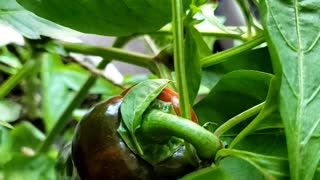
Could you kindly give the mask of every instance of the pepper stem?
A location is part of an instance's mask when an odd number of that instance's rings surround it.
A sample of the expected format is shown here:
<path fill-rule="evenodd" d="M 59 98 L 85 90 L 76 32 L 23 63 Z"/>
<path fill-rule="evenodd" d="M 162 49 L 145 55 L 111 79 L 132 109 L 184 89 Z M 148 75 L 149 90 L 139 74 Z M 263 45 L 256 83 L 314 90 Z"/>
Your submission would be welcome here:
<path fill-rule="evenodd" d="M 222 148 L 222 145 L 217 136 L 207 130 L 199 125 L 193 122 L 183 118 L 156 110 L 153 109 L 146 113 L 144 120 L 141 127 L 141 132 L 145 134 L 149 134 L 152 136 L 158 136 L 163 134 L 177 137 L 183 139 L 193 145 L 196 150 L 198 155 L 200 159 L 214 160 L 216 154 L 218 150 Z"/>

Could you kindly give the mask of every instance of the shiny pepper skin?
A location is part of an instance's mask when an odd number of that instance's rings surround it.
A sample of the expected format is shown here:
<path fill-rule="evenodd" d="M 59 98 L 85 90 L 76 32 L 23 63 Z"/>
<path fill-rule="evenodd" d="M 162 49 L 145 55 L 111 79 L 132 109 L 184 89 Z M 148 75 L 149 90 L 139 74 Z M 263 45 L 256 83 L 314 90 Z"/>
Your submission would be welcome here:
<path fill-rule="evenodd" d="M 120 124 L 121 117 L 120 108 L 123 98 L 128 91 L 124 91 L 120 96 L 114 97 L 101 104 L 96 105 L 91 112 L 86 115 L 77 126 L 72 145 L 72 159 L 79 175 L 82 180 L 87 180 L 106 179 L 110 180 L 143 179 L 175 179 L 195 168 L 187 163 L 188 160 L 184 157 L 185 148 L 183 147 L 178 150 L 170 159 L 153 167 L 132 152 L 118 134 L 117 130 Z M 179 114 L 179 103 L 177 94 L 166 87 L 157 98 L 166 102 L 171 102 L 177 114 Z M 197 118 L 192 110 L 192 120 L 197 123 Z"/>

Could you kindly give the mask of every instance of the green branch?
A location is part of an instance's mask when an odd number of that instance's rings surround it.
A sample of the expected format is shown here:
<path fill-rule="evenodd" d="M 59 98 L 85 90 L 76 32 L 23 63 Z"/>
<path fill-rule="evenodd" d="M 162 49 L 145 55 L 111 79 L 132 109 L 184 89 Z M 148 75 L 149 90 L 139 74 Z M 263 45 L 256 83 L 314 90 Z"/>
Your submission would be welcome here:
<path fill-rule="evenodd" d="M 218 64 L 225 61 L 228 58 L 237 54 L 253 48 L 265 42 L 265 37 L 262 35 L 248 41 L 241 45 L 215 54 L 205 57 L 201 59 L 201 63 L 202 67 L 207 67 Z"/>
<path fill-rule="evenodd" d="M 241 113 L 227 121 L 218 128 L 216 129 L 214 134 L 218 137 L 219 137 L 226 132 L 232 128 L 245 120 L 246 120 L 254 115 L 255 115 L 260 112 L 260 111 L 263 107 L 265 103 L 266 102 L 263 102 Z"/>
<path fill-rule="evenodd" d="M 245 34 L 235 33 L 227 33 L 218 29 L 219 30 L 214 31 L 201 29 L 197 28 L 198 31 L 204 36 L 217 38 L 224 39 L 232 39 L 244 41 L 247 41 L 248 39 Z M 170 27 L 165 27 L 161 29 L 160 30 L 155 32 L 149 33 L 151 35 L 172 35 L 172 28 Z M 234 28 L 236 28 L 235 26 Z"/>
<path fill-rule="evenodd" d="M 179 94 L 179 102 L 180 106 L 181 116 L 187 119 L 190 119 L 191 115 L 190 114 L 190 107 L 188 91 L 186 72 L 185 66 L 185 62 L 184 39 L 184 26 L 183 19 L 184 15 L 183 4 L 182 0 L 172 0 L 173 28 L 174 29 L 173 34 L 174 56 L 174 65 L 176 77 L 177 87 Z"/>
<path fill-rule="evenodd" d="M 18 72 L 17 73 L 13 75 L 6 81 L 0 86 L 0 99 L 4 97 L 22 80 L 26 78 L 30 75 L 34 73 L 34 68 L 36 64 L 37 63 L 33 61 L 29 61 L 25 64 L 24 64 L 22 68 L 18 70 Z"/>
<path fill-rule="evenodd" d="M 62 43 L 65 49 L 66 50 L 70 52 L 80 53 L 82 54 L 100 56 L 106 59 L 112 59 L 131 64 L 147 68 L 152 71 L 154 71 L 154 62 L 153 57 L 142 54 L 135 53 L 131 52 L 129 52 L 116 48 L 106 48 L 100 47 L 83 44 L 65 43 L 66 42 Z"/>

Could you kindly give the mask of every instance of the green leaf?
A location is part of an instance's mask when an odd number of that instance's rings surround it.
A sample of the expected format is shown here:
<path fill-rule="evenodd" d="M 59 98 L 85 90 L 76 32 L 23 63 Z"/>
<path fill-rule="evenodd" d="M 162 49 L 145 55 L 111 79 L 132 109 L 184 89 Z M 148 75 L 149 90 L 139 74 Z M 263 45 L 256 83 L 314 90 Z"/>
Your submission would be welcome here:
<path fill-rule="evenodd" d="M 183 180 L 207 180 L 211 179 L 226 180 L 231 180 L 232 178 L 223 168 L 219 167 L 215 166 L 217 167 L 210 167 L 202 169 L 199 170 L 187 175 L 180 179 Z"/>
<path fill-rule="evenodd" d="M 246 70 L 241 70 L 237 71 L 234 71 L 225 75 L 211 91 L 207 97 L 202 100 L 194 107 L 201 125 L 207 122 L 213 122 L 218 126 L 238 114 L 264 101 L 267 95 L 269 85 L 272 75 L 265 73 L 256 71 Z M 239 128 L 242 129 L 243 127 Z M 238 131 L 234 132 L 237 133 Z"/>
<path fill-rule="evenodd" d="M 6 127 L 12 129 L 13 129 L 13 126 L 8 123 L 4 121 L 1 121 L 0 119 L 0 126 Z"/>
<path fill-rule="evenodd" d="M 201 79 L 201 73 L 202 75 L 200 59 L 211 54 L 210 50 L 202 38 L 201 34 L 192 26 L 194 25 L 187 25 L 186 28 L 185 52 L 185 62 L 186 74 L 192 75 L 192 78 L 187 78 L 187 83 L 189 91 L 189 100 L 192 105 L 198 93 L 200 85 Z"/>
<path fill-rule="evenodd" d="M 28 122 L 23 122 L 17 125 L 16 125 L 14 129 L 9 131 L 5 129 L 0 127 L 0 167 L 7 162 L 12 159 L 12 157 L 16 154 L 22 154 L 33 155 L 38 148 L 39 148 L 40 144 L 44 139 L 45 138 L 44 134 L 31 124 Z"/>
<path fill-rule="evenodd" d="M 273 73 L 270 56 L 269 52 L 267 47 L 264 47 L 238 53 L 235 55 L 227 58 L 226 61 L 216 65 L 206 68 L 203 69 L 203 73 L 202 80 L 201 85 L 202 83 L 202 88 L 207 88 L 201 93 L 204 93 L 209 90 L 216 85 L 217 82 L 221 79 L 224 74 L 237 70 L 255 70 L 264 72 L 269 73 Z"/>
<path fill-rule="evenodd" d="M 135 145 L 138 149 L 138 153 L 142 153 L 140 149 L 139 151 L 140 145 L 139 147 L 137 140 L 136 142 L 135 132 L 140 126 L 141 121 L 142 119 L 142 115 L 149 106 L 157 97 L 166 86 L 167 85 L 169 81 L 164 79 L 159 79 L 155 80 L 148 80 L 136 85 L 130 90 L 128 92 L 124 98 L 121 107 L 121 113 L 122 119 L 130 134 L 133 140 Z"/>
<path fill-rule="evenodd" d="M 76 64 L 72 64 L 68 65 L 62 66 L 57 69 L 57 73 L 59 73 L 64 84 L 74 91 L 79 91 L 84 81 L 90 74 L 89 72 L 83 69 L 78 65 Z M 94 85 L 92 87 L 89 92 L 91 94 L 102 94 L 108 96 L 114 96 L 119 94 L 122 92 L 122 88 L 116 87 L 112 84 L 104 79 L 100 78 L 98 78 Z"/>
<path fill-rule="evenodd" d="M 63 66 L 62 62 L 59 56 L 54 54 L 44 54 L 40 57 L 42 61 L 41 77 L 42 95 L 43 99 L 42 104 L 42 110 L 46 131 L 49 131 L 53 126 L 72 98 L 73 92 L 68 90 L 70 89 L 63 82 L 63 75 L 60 75 L 58 69 Z"/>
<path fill-rule="evenodd" d="M 7 47 L 2 47 L 0 53 L 1 51 L 0 56 L 0 62 L 5 64 L 13 68 L 21 68 L 22 65 L 18 58 L 9 51 Z M 1 18 L 1 14 L 0 16 Z"/>
<path fill-rule="evenodd" d="M 227 173 L 232 176 L 232 179 L 237 180 L 266 180 L 266 179 L 255 167 L 244 160 L 236 157 L 231 156 L 225 158 L 221 161 L 219 163 L 219 167 L 223 168 L 226 172 Z"/>
<path fill-rule="evenodd" d="M 231 149 L 223 149 L 219 151 L 217 155 L 217 159 L 230 156 L 237 157 L 242 159 L 253 165 L 255 167 L 264 175 L 266 179 L 274 179 L 272 180 L 281 179 L 285 179 L 289 178 L 289 171 L 288 160 L 285 158 L 273 156 L 269 156 L 243 151 Z"/>
<path fill-rule="evenodd" d="M 2 166 L 11 159 L 12 155 L 10 148 L 11 144 L 11 139 L 10 141 L 9 134 L 9 133 L 11 131 L 6 128 L 0 126 L 0 157 L 0 167 L 4 167 Z"/>
<path fill-rule="evenodd" d="M 136 33 L 145 33 L 155 31 L 159 29 L 167 23 L 171 21 L 171 0 L 163 0 L 159 1 L 153 0 L 137 0 L 133 1 L 127 0 L 104 0 L 106 1 L 94 0 L 87 1 L 79 0 L 68 1 L 60 0 L 48 0 L 44 1 L 32 0 L 18 0 L 19 3 L 27 9 L 40 16 L 67 27 L 83 32 L 103 35 L 116 36 L 121 36 L 130 35 Z M 186 10 L 192 0 L 184 0 L 184 6 Z"/>
<path fill-rule="evenodd" d="M 80 35 L 76 32 L 58 25 L 37 16 L 30 12 L 26 10 L 17 3 L 16 0 L 0 0 L 0 22 L 10 26 L 23 35 L 28 38 L 35 39 L 39 39 L 41 35 L 52 37 L 61 37 L 71 35 Z"/>
<path fill-rule="evenodd" d="M 7 122 L 12 122 L 16 120 L 20 117 L 20 114 L 22 110 L 22 108 L 20 104 L 13 102 L 9 100 L 0 100 L 0 112 L 1 116 L 0 117 L 0 121 Z"/>
<path fill-rule="evenodd" d="M 11 148 L 11 152 L 15 152 L 19 153 L 23 152 L 24 147 L 25 148 L 28 148 L 34 151 L 35 152 L 40 145 L 40 144 L 45 138 L 44 134 L 38 129 L 28 122 L 23 122 L 14 127 L 16 128 L 14 128 L 10 133 L 10 136 L 12 144 Z"/>
<path fill-rule="evenodd" d="M 281 121 L 281 119 L 279 111 L 279 82 L 276 77 L 273 77 L 273 78 L 270 83 L 269 91 L 267 96 L 265 104 L 262 109 L 259 113 L 249 125 L 245 127 L 245 129 L 241 131 L 234 140 L 230 146 L 231 147 L 238 143 L 240 141 L 246 136 L 258 130 L 271 131 L 272 131 L 271 128 L 281 128 L 283 127 Z M 283 130 L 281 129 L 280 129 L 281 132 Z M 280 130 L 275 130 L 275 131 L 279 131 Z"/>
<path fill-rule="evenodd" d="M 23 180 L 28 179 L 26 180 L 36 179 L 34 180 L 40 179 L 53 180 L 55 179 L 54 168 L 54 160 L 49 157 L 46 155 L 39 155 L 32 157 L 30 157 L 22 155 L 17 155 L 13 157 L 13 159 L 4 166 L 4 176 L 6 180 Z"/>
<path fill-rule="evenodd" d="M 320 115 L 318 111 L 320 103 L 320 91 L 319 84 L 320 74 L 319 69 L 320 63 L 319 58 L 320 42 L 319 44 L 320 35 L 319 31 L 320 27 L 320 1 L 314 0 L 301 1 L 295 0 L 278 1 L 272 0 L 261 1 L 262 18 L 264 26 L 266 30 L 267 42 L 271 51 L 277 75 L 281 77 L 280 98 L 280 113 L 282 117 L 287 139 L 290 167 L 291 179 L 296 180 L 308 180 L 313 178 L 318 164 L 320 160 Z"/>
<path fill-rule="evenodd" d="M 27 61 L 23 66 L 17 73 L 10 76 L 5 82 L 1 84 L 0 89 L 0 99 L 1 99 L 10 93 L 11 90 L 18 85 L 21 81 L 36 72 L 34 71 L 33 70 L 34 67 L 35 69 L 36 63 L 32 61 Z"/>

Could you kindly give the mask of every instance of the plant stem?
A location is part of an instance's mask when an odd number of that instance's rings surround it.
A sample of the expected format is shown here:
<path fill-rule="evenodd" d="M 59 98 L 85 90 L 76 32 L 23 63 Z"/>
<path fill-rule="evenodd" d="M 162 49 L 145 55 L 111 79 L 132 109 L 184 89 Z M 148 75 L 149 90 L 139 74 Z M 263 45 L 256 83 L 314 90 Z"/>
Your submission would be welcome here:
<path fill-rule="evenodd" d="M 253 131 L 254 131 L 261 121 L 271 113 L 273 113 L 277 107 L 276 105 L 275 107 L 269 108 L 266 110 L 263 109 L 253 121 L 240 132 L 232 142 L 229 147 L 229 148 L 233 148 L 234 147 L 245 137 Z"/>
<path fill-rule="evenodd" d="M 266 102 L 263 102 L 243 112 L 232 118 L 223 124 L 218 128 L 216 129 L 214 134 L 218 137 L 219 137 L 226 132 L 238 124 L 258 113 L 263 107 L 265 103 Z"/>
<path fill-rule="evenodd" d="M 154 64 L 153 57 L 142 54 L 135 53 L 129 52 L 116 48 L 105 48 L 101 47 L 82 44 L 78 44 L 62 42 L 63 45 L 66 50 L 69 51 L 83 54 L 100 56 L 106 59 L 113 59 L 132 64 L 147 68 L 151 70 L 152 72 L 154 69 Z"/>
<path fill-rule="evenodd" d="M 243 15 L 244 15 L 247 27 L 247 33 L 249 38 L 253 37 L 252 36 L 252 28 L 254 23 L 253 20 L 251 13 L 251 11 L 247 0 L 237 0 L 238 5 L 239 5 L 241 10 L 242 10 Z"/>
<path fill-rule="evenodd" d="M 39 72 L 40 63 L 39 59 L 36 54 L 28 61 L 34 61 L 36 65 L 32 70 L 34 73 L 27 78 L 24 79 L 21 84 L 24 95 L 22 98 L 22 105 L 23 103 L 25 109 L 26 115 L 29 119 L 34 120 L 42 116 L 39 108 L 40 104 L 40 99 L 36 97 L 38 97 L 38 90 L 40 83 L 39 79 L 37 76 Z"/>
<path fill-rule="evenodd" d="M 179 102 L 180 106 L 181 116 L 187 119 L 190 119 L 191 115 L 190 114 L 190 107 L 188 91 L 186 72 L 185 65 L 185 59 L 184 54 L 185 56 L 184 47 L 184 29 L 183 16 L 184 18 L 183 4 L 182 0 L 172 0 L 172 5 L 173 23 L 172 21 L 174 31 L 173 32 L 174 57 L 174 65 L 176 77 L 177 84 L 177 88 L 179 93 Z"/>
<path fill-rule="evenodd" d="M 94 76 L 99 77 L 104 79 L 114 86 L 117 87 L 121 88 L 122 89 L 126 89 L 122 85 L 115 82 L 111 79 L 105 76 L 104 71 L 102 69 L 98 69 L 97 67 L 92 66 L 92 65 L 81 60 L 79 60 L 75 58 L 70 57 L 71 61 L 75 62 L 76 63 L 82 67 L 83 68 L 90 72 L 92 76 Z"/>
<path fill-rule="evenodd" d="M 0 99 L 4 97 L 22 80 L 26 78 L 33 73 L 34 73 L 34 68 L 36 64 L 34 61 L 27 61 L 29 62 L 25 63 L 21 69 L 19 69 L 17 73 L 13 75 L 6 81 L 0 86 Z"/>
<path fill-rule="evenodd" d="M 244 34 L 236 33 L 227 33 L 218 29 L 215 31 L 201 29 L 197 28 L 198 31 L 204 36 L 213 37 L 223 39 L 234 39 L 243 41 L 247 41 L 248 40 L 246 36 Z M 150 35 L 171 35 L 172 33 L 171 27 L 164 27 L 158 31 L 150 33 Z M 234 28 L 236 28 L 235 26 Z"/>
<path fill-rule="evenodd" d="M 202 159 L 213 160 L 217 151 L 222 148 L 222 144 L 216 136 L 204 128 L 197 124 L 193 122 L 180 117 L 162 112 L 158 110 L 152 110 L 146 114 L 141 129 L 142 133 L 146 134 L 150 134 L 152 136 L 157 136 L 165 134 L 170 136 L 174 136 L 183 139 L 193 145 L 197 152 L 198 156 Z"/>
<path fill-rule="evenodd" d="M 73 110 L 81 104 L 84 100 L 89 91 L 89 90 L 95 82 L 96 80 L 96 76 L 95 76 L 90 75 L 80 89 L 75 95 L 72 100 L 67 107 L 63 112 L 59 118 L 55 125 L 47 137 L 42 145 L 39 150 L 39 152 L 44 152 L 48 151 L 50 147 L 54 142 L 56 138 L 66 126 L 68 122 L 67 120 L 71 117 Z M 105 58 L 97 65 L 97 69 L 103 69 L 110 61 Z M 127 41 L 123 41 L 123 43 L 116 43 L 119 47 L 123 46 Z M 115 40 L 115 43 L 120 41 Z"/>
<path fill-rule="evenodd" d="M 244 51 L 249 50 L 265 42 L 265 37 L 262 35 L 248 41 L 241 45 L 215 54 L 205 57 L 201 59 L 201 63 L 202 67 L 208 67 L 226 61 L 227 59 L 228 58 Z"/>
<path fill-rule="evenodd" d="M 68 121 L 67 120 L 71 117 L 73 110 L 81 104 L 86 97 L 87 93 L 88 95 L 89 90 L 95 82 L 96 78 L 96 76 L 91 76 L 87 78 L 87 79 L 80 89 L 75 95 L 70 103 L 58 119 L 58 120 L 53 128 L 49 134 L 40 148 L 39 152 L 46 152 L 54 142 L 56 138 L 61 132 L 65 127 Z M 98 66 L 102 67 L 102 63 L 106 64 L 107 61 L 102 61 Z"/>
<path fill-rule="evenodd" d="M 11 75 L 16 73 L 16 70 L 12 68 L 5 66 L 1 64 L 0 65 L 0 71 L 1 71 L 7 74 Z"/>

